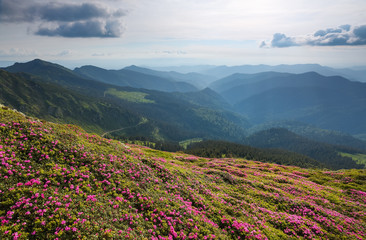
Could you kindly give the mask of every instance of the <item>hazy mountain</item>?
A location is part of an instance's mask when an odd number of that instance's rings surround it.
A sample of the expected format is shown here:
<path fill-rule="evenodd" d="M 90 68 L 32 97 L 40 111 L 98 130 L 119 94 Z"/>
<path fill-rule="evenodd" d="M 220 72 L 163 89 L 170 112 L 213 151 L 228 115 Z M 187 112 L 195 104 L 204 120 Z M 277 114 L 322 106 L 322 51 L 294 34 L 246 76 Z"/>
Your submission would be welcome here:
<path fill-rule="evenodd" d="M 335 130 L 346 132 L 353 134 L 366 133 L 366 105 L 366 83 L 353 82 L 339 76 L 326 77 L 313 72 L 301 74 L 296 74 L 265 72 L 267 73 L 249 74 L 235 74 L 215 82 L 211 86 L 234 105 L 235 110 L 248 117 L 252 123 L 258 124 L 270 121 L 288 120 L 298 121 L 314 125 L 320 128 Z"/>
<path fill-rule="evenodd" d="M 194 92 L 182 93 L 177 93 L 176 95 L 177 97 L 194 104 L 215 109 L 228 110 L 232 110 L 232 107 L 221 95 L 209 88 L 205 88 L 205 89 L 198 91 Z"/>
<path fill-rule="evenodd" d="M 191 65 L 187 66 L 183 65 L 185 66 L 175 66 L 157 67 L 147 67 L 147 68 L 159 71 L 163 71 L 168 72 L 172 71 L 181 73 L 185 74 L 190 73 L 202 73 L 208 70 L 217 67 L 214 65 Z"/>
<path fill-rule="evenodd" d="M 346 92 L 351 96 L 355 93 L 358 97 L 364 95 L 366 84 L 357 82 L 352 82 L 344 78 L 336 76 L 328 77 L 323 76 L 315 72 L 311 72 L 300 74 L 295 74 L 271 72 L 262 72 L 264 73 L 250 74 L 234 74 L 228 77 L 219 80 L 211 84 L 210 87 L 222 95 L 232 103 L 237 103 L 247 98 L 266 91 L 272 89 L 286 87 L 320 87 L 338 91 L 342 90 Z"/>
<path fill-rule="evenodd" d="M 224 97 L 231 103 L 234 104 L 238 102 L 251 96 L 269 89 L 273 88 L 273 85 L 282 80 L 287 79 L 293 75 L 287 73 L 267 72 L 262 72 L 264 73 L 250 74 L 241 74 L 237 73 L 221 79 L 211 83 L 209 87 L 219 93 Z M 263 82 L 265 80 L 269 81 Z"/>
<path fill-rule="evenodd" d="M 257 123 L 261 123 L 266 121 L 281 120 L 294 120 L 316 125 L 317 127 L 347 132 L 353 134 L 362 133 L 366 132 L 366 102 L 365 97 L 351 97 L 342 91 L 336 92 L 325 88 L 307 87 L 301 88 L 280 88 L 272 89 L 248 98 L 240 102 L 233 107 L 244 115 L 250 116 L 250 120 Z"/>
<path fill-rule="evenodd" d="M 151 75 L 147 73 L 127 69 L 115 70 L 108 70 L 100 68 L 93 66 L 83 66 L 74 70 L 74 72 L 80 75 L 80 76 L 89 78 L 106 83 L 115 85 L 120 86 L 127 86 L 135 88 L 143 88 L 147 89 L 163 91 L 168 92 L 188 92 L 198 90 L 193 85 L 186 82 L 181 81 L 177 81 L 174 79 L 170 79 L 163 77 L 155 75 Z"/>
<path fill-rule="evenodd" d="M 217 77 L 223 78 L 236 73 L 240 73 L 251 74 L 271 71 L 297 74 L 309 72 L 316 72 L 322 75 L 327 76 L 334 76 L 338 75 L 349 79 L 353 81 L 357 81 L 366 82 L 366 70 L 362 68 L 356 69 L 350 69 L 346 68 L 342 69 L 337 69 L 319 65 L 320 64 L 298 64 L 294 65 L 278 65 L 274 66 L 264 65 L 256 65 L 228 66 L 219 66 L 208 69 L 201 72 L 201 73 Z"/>
<path fill-rule="evenodd" d="M 124 69 L 138 72 L 146 74 L 160 77 L 177 81 L 190 83 L 200 89 L 202 89 L 206 87 L 210 83 L 218 79 L 214 77 L 209 75 L 205 75 L 194 72 L 186 73 L 181 73 L 174 71 L 168 71 L 170 72 L 153 70 L 146 68 L 138 67 L 133 65 L 125 68 Z"/>

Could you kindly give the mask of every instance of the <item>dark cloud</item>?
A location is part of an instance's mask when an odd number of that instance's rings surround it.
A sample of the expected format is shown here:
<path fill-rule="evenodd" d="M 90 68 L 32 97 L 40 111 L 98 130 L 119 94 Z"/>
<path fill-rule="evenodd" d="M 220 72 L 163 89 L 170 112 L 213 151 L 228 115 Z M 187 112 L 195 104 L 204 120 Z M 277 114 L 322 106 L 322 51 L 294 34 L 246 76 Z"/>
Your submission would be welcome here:
<path fill-rule="evenodd" d="M 364 25 L 352 28 L 352 25 L 343 25 L 336 28 L 329 28 L 325 30 L 317 30 L 314 34 L 306 36 L 289 37 L 284 34 L 280 33 L 275 33 L 271 41 L 267 42 L 263 41 L 260 45 L 260 47 L 265 48 L 272 47 L 279 48 L 297 46 L 349 46 L 366 45 L 366 25 Z"/>
<path fill-rule="evenodd" d="M 121 25 L 118 21 L 110 21 L 104 22 L 96 20 L 95 21 L 79 22 L 61 24 L 56 28 L 40 28 L 36 33 L 37 35 L 44 36 L 54 36 L 71 37 L 69 38 L 77 37 L 81 37 L 86 38 L 90 37 L 109 38 L 118 37 L 122 34 Z"/>
<path fill-rule="evenodd" d="M 102 5 L 91 3 L 85 3 L 73 4 L 60 2 L 46 3 L 35 0 L 29 0 L 25 1 L 21 0 L 0 0 L 0 22 L 24 23 L 28 23 L 32 22 L 36 23 L 40 23 L 40 27 L 35 32 L 35 34 L 43 36 L 79 37 L 117 37 L 121 36 L 123 29 L 121 18 L 126 15 L 127 11 L 120 9 L 115 9 L 111 10 Z M 54 27 L 43 27 L 45 26 L 51 25 Z"/>
<path fill-rule="evenodd" d="M 353 32 L 354 34 L 358 39 L 359 44 L 366 44 L 366 25 L 362 25 L 364 26 L 361 26 L 357 28 L 355 28 Z"/>
<path fill-rule="evenodd" d="M 66 4 L 62 5 L 53 3 L 52 4 L 48 4 L 38 9 L 40 18 L 47 21 L 63 21 L 70 22 L 74 21 L 87 20 L 95 18 L 103 18 L 108 17 L 109 13 L 106 9 L 89 3 L 84 3 L 80 5 Z"/>
<path fill-rule="evenodd" d="M 27 2 L 23 2 L 20 0 L 0 0 L 0 22 L 25 22 L 34 21 L 35 17 L 29 9 L 28 10 L 29 5 Z"/>

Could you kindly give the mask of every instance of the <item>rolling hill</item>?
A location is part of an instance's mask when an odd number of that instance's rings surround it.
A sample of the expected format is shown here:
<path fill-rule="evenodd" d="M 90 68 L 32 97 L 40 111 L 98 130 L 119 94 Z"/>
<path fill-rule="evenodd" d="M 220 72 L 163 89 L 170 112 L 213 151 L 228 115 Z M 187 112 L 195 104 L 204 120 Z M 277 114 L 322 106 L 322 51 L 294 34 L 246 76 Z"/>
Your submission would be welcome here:
<path fill-rule="evenodd" d="M 126 144 L 87 133 L 77 126 L 56 124 L 27 117 L 1 106 L 0 111 L 0 158 L 2 162 L 0 173 L 0 218 L 1 222 L 0 239 L 258 239 L 362 239 L 366 237 L 365 216 L 366 170 L 350 170 L 336 171 L 312 170 L 235 158 L 214 159 L 198 157 L 181 153 L 167 153 L 135 145 Z"/>

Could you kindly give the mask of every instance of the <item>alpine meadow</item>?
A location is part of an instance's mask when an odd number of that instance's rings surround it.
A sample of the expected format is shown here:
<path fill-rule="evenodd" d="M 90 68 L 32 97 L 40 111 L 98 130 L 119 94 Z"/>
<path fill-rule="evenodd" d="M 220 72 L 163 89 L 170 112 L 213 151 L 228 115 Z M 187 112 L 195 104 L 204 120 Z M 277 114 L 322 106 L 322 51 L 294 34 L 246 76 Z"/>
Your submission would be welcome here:
<path fill-rule="evenodd" d="M 206 0 L 198 1 L 168 0 L 78 0 L 0 0 L 0 239 L 14 240 L 127 239 L 147 240 L 230 239 L 285 240 L 291 239 L 366 240 L 366 3 L 362 0 L 346 1 L 285 0 L 275 1 Z"/>

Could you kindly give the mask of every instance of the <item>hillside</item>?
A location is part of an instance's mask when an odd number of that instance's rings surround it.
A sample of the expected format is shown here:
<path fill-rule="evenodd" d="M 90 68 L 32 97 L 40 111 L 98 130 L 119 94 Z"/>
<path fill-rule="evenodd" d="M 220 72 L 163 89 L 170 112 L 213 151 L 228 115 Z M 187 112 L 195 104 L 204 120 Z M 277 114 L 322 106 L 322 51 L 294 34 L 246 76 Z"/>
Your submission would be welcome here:
<path fill-rule="evenodd" d="M 208 84 L 218 79 L 215 77 L 198 73 L 197 72 L 181 73 L 174 71 L 158 71 L 146 68 L 144 68 L 133 65 L 125 68 L 124 69 L 138 72 L 161 77 L 174 80 L 180 82 L 186 82 L 191 84 L 195 86 L 200 89 L 202 89 L 208 86 Z"/>
<path fill-rule="evenodd" d="M 269 149 L 257 148 L 246 145 L 222 141 L 206 140 L 190 144 L 185 151 L 186 153 L 195 155 L 197 156 L 215 158 L 223 158 L 227 157 L 234 158 L 243 158 L 255 160 L 264 162 L 273 163 L 290 166 L 296 166 L 304 168 L 329 168 L 332 166 L 327 166 L 323 163 L 314 159 L 298 153 L 288 151 L 281 149 Z"/>
<path fill-rule="evenodd" d="M 315 127 L 315 126 L 299 122 L 291 121 L 271 121 L 273 122 L 268 122 L 264 124 L 260 124 L 254 126 L 248 130 L 248 134 L 250 135 L 259 131 L 268 130 L 272 128 L 283 128 L 288 130 L 296 134 L 311 140 L 324 143 L 341 146 L 346 146 L 352 148 L 363 150 L 366 151 L 366 141 L 353 137 L 352 135 L 337 131 L 327 130 Z"/>
<path fill-rule="evenodd" d="M 64 70 L 61 66 L 39 60 L 23 64 L 23 70 L 27 70 L 24 66 L 36 65 L 37 72 L 30 69 L 28 73 L 37 75 L 16 75 L 4 72 L 2 81 L 6 81 L 11 89 L 0 89 L 8 92 L 2 97 L 2 104 L 14 107 L 34 116 L 45 118 L 54 121 L 55 117 L 60 121 L 67 123 L 72 122 L 83 126 L 92 125 L 97 128 L 87 128 L 100 133 L 127 127 L 122 131 L 114 131 L 113 136 L 145 136 L 158 140 L 169 140 L 180 141 L 192 138 L 201 137 L 239 141 L 245 136 L 245 128 L 249 125 L 245 118 L 235 113 L 214 107 L 217 104 L 222 104 L 222 97 L 210 91 L 204 91 L 200 94 L 183 93 L 179 94 L 127 87 L 122 87 L 79 77 L 68 70 Z M 131 112 L 131 120 L 129 125 L 118 125 L 118 118 L 124 119 L 128 116 Z M 103 108 L 116 108 L 120 112 L 126 113 L 124 116 L 101 110 Z M 19 94 L 18 84 L 13 81 L 17 81 L 23 86 L 21 90 L 32 94 Z M 38 111 L 29 111 L 35 108 L 34 103 L 38 103 L 46 108 L 36 109 Z M 97 108 L 91 107 L 89 103 L 82 104 L 88 102 L 101 105 Z M 185 95 L 197 95 L 189 101 Z M 66 118 L 67 114 L 63 114 L 63 111 L 71 111 L 69 118 Z M 99 118 L 106 119 L 104 125 L 99 122 Z M 53 108 L 62 114 L 53 115 Z M 14 105 L 11 99 L 19 99 L 18 103 Z M 134 128 L 142 119 L 148 120 Z M 44 99 L 50 101 L 50 97 L 54 100 L 44 103 Z M 81 118 L 86 118 L 87 122 L 83 122 Z M 90 114 L 80 114 L 84 112 L 90 112 Z M 207 98 L 212 102 L 208 105 Z M 13 71 L 20 71 L 18 67 Z M 137 115 L 140 120 L 135 121 Z M 49 85 L 54 86 L 49 90 Z M 70 97 L 65 97 L 66 92 Z M 52 110 L 47 110 L 50 105 Z M 19 77 L 23 79 L 18 81 Z"/>
<path fill-rule="evenodd" d="M 1 239 L 208 239 L 362 239 L 366 237 L 365 216 L 366 170 L 332 171 L 309 170 L 242 159 L 219 159 L 201 158 L 180 153 L 167 153 L 133 145 L 129 145 L 88 134 L 76 126 L 41 122 L 2 107 L 0 111 L 0 156 L 2 163 L 1 169 L 0 198 Z"/>
<path fill-rule="evenodd" d="M 339 155 L 342 150 L 340 149 L 347 149 L 347 148 L 335 145 L 328 144 L 308 139 L 282 128 L 273 128 L 266 130 L 260 131 L 253 134 L 246 138 L 246 144 L 256 147 L 261 148 L 272 148 L 283 149 L 291 151 L 305 155 L 318 161 L 323 164 L 327 167 L 331 169 L 341 169 L 362 168 L 366 167 L 363 165 L 359 165 L 354 161 L 350 158 Z M 361 150 L 350 149 L 351 152 L 355 151 L 357 153 L 361 152 L 362 153 L 366 152 Z"/>
<path fill-rule="evenodd" d="M 32 76 L 23 74 L 13 74 L 0 69 L 0 102 L 25 113 L 29 115 L 44 119 L 49 121 L 78 124 L 87 130 L 102 134 L 103 132 L 119 128 L 135 125 L 142 121 L 142 117 L 140 115 L 122 108 L 117 105 L 101 99 L 88 97 L 74 91 L 63 88 L 55 84 L 38 82 L 34 80 Z"/>
<path fill-rule="evenodd" d="M 134 71 L 126 68 L 119 70 L 108 70 L 100 68 L 93 66 L 83 66 L 74 70 L 74 72 L 80 75 L 81 77 L 94 79 L 94 80 L 118 86 L 127 86 L 135 88 L 142 88 L 161 91 L 170 92 L 186 92 L 195 91 L 198 89 L 196 87 L 186 82 L 181 81 L 177 81 L 174 79 L 163 76 L 154 75 L 144 72 Z"/>

